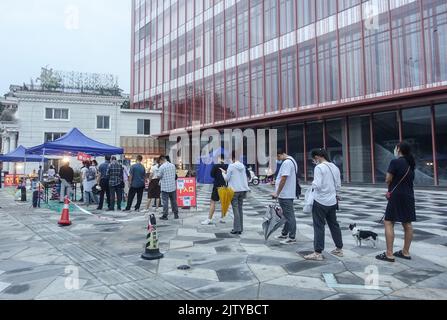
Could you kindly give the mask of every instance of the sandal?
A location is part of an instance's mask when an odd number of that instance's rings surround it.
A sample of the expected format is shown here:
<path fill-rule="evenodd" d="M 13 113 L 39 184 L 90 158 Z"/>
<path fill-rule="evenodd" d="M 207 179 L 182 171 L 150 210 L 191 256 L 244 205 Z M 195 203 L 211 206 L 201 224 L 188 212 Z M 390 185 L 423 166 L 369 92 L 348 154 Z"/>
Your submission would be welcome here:
<path fill-rule="evenodd" d="M 395 259 L 389 258 L 387 257 L 386 253 L 383 253 L 377 256 L 376 257 L 377 261 L 378 260 L 389 262 L 395 262 Z"/>
<path fill-rule="evenodd" d="M 408 260 L 412 260 L 412 257 L 410 256 L 405 256 L 402 250 L 399 251 L 394 253 L 394 256 L 400 258 Z"/>

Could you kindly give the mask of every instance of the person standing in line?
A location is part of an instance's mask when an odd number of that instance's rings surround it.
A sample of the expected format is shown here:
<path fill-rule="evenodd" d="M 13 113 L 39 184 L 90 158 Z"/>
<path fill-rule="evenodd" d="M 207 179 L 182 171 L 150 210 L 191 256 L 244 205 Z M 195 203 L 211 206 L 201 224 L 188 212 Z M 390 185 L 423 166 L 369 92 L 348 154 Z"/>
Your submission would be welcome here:
<path fill-rule="evenodd" d="M 161 199 L 160 198 L 161 194 L 160 183 L 159 175 L 160 159 L 157 159 L 153 164 L 151 168 L 149 177 L 148 196 L 148 200 L 146 208 L 146 211 L 149 212 L 151 207 L 152 202 L 152 198 L 154 200 L 156 208 L 155 207 L 155 212 L 158 212 L 157 211 L 160 206 Z"/>
<path fill-rule="evenodd" d="M 50 165 L 50 166 L 47 173 L 48 177 L 48 179 L 54 179 L 56 174 L 56 171 L 53 165 Z"/>
<path fill-rule="evenodd" d="M 160 220 L 168 220 L 169 204 L 169 200 L 170 200 L 175 219 L 179 219 L 179 214 L 177 202 L 177 194 L 176 173 L 176 169 L 175 165 L 169 162 L 165 156 L 161 156 L 160 161 L 161 167 L 160 165 L 158 176 L 159 174 L 161 190 L 163 206 L 163 214 Z"/>
<path fill-rule="evenodd" d="M 145 186 L 145 182 L 146 170 L 142 164 L 143 158 L 140 154 L 137 157 L 137 163 L 131 166 L 129 176 L 129 183 L 130 187 L 127 204 L 125 211 L 130 211 L 135 195 L 137 195 L 137 202 L 135 207 L 135 211 L 139 213 L 141 205 Z"/>
<path fill-rule="evenodd" d="M 110 194 L 110 203 L 109 207 L 107 211 L 115 211 L 115 198 L 116 200 L 116 204 L 118 211 L 121 211 L 121 208 L 124 184 L 123 179 L 123 172 L 124 170 L 122 165 L 118 163 L 117 159 L 113 156 L 111 159 L 111 162 L 107 170 L 106 176 L 108 177 Z"/>
<path fill-rule="evenodd" d="M 72 193 L 72 187 L 74 175 L 74 171 L 73 170 L 70 166 L 69 162 L 67 162 L 60 168 L 59 173 L 59 175 L 61 182 L 60 203 L 63 203 L 66 196 L 70 197 Z"/>
<path fill-rule="evenodd" d="M 110 196 L 109 183 L 107 175 L 107 171 L 110 164 L 111 156 L 105 156 L 105 162 L 100 165 L 98 169 L 99 176 L 98 177 L 99 185 L 101 189 L 100 193 L 99 202 L 97 209 L 97 210 L 101 210 L 103 209 L 104 201 L 104 197 L 106 197 L 107 207 L 110 208 Z"/>
<path fill-rule="evenodd" d="M 246 168 L 243 163 L 236 159 L 236 154 L 234 151 L 232 154 L 232 159 L 233 163 L 229 165 L 227 171 L 221 168 L 222 173 L 225 180 L 230 188 L 234 190 L 235 194 L 232 200 L 232 206 L 234 218 L 234 225 L 231 234 L 237 235 L 241 235 L 243 231 L 243 203 L 247 193 L 250 190 L 248 185 L 248 181 L 246 173 Z"/>
<path fill-rule="evenodd" d="M 282 163 L 276 177 L 276 181 L 275 185 L 276 189 L 275 193 L 272 195 L 274 199 L 278 199 L 279 204 L 282 209 L 283 213 L 287 220 L 283 228 L 281 235 L 277 236 L 276 239 L 282 240 L 281 243 L 286 244 L 296 244 L 296 238 L 297 224 L 294 209 L 294 200 L 296 197 L 296 182 L 298 169 L 298 165 L 295 160 L 281 149 L 277 150 L 277 156 L 278 160 L 277 164 Z"/>
<path fill-rule="evenodd" d="M 92 203 L 97 204 L 97 200 L 92 190 L 95 184 L 96 184 L 97 172 L 95 167 L 91 165 L 91 162 L 87 160 L 86 162 L 85 160 L 85 166 L 82 172 L 82 181 L 84 193 L 84 203 L 87 207 Z"/>
<path fill-rule="evenodd" d="M 225 171 L 229 168 L 224 162 L 224 155 L 220 155 L 219 163 L 213 165 L 210 175 L 214 179 L 213 186 L 212 195 L 211 193 L 210 209 L 208 218 L 201 223 L 203 225 L 209 225 L 213 223 L 213 218 L 215 211 L 216 207 L 216 203 L 220 201 L 218 190 L 221 187 L 225 187 L 227 184 L 223 176 L 221 169 Z M 223 216 L 220 221 L 221 223 L 225 223 Z"/>
<path fill-rule="evenodd" d="M 395 257 L 408 260 L 411 260 L 410 249 L 411 243 L 413 239 L 413 228 L 412 223 L 416 221 L 415 197 L 414 192 L 414 183 L 416 163 L 412 153 L 410 144 L 406 142 L 401 142 L 394 150 L 396 159 L 392 160 L 389 166 L 386 178 L 389 193 L 388 202 L 384 219 L 386 243 L 387 247 L 387 252 L 377 256 L 376 259 L 389 262 L 395 262 Z M 403 250 L 393 253 L 394 245 L 394 227 L 396 222 L 401 223 L 404 230 L 404 243 Z"/>
<path fill-rule="evenodd" d="M 305 260 L 323 261 L 324 257 L 322 253 L 325 246 L 325 225 L 327 221 L 333 240 L 337 248 L 330 253 L 339 257 L 343 257 L 343 246 L 342 233 L 337 218 L 336 213 L 338 206 L 338 194 L 341 189 L 341 181 L 340 172 L 337 166 L 330 162 L 329 157 L 326 150 L 322 149 L 315 149 L 311 155 L 316 166 L 314 170 L 314 179 L 312 185 L 314 197 L 314 202 L 312 210 L 314 233 L 314 253 L 304 256 Z"/>

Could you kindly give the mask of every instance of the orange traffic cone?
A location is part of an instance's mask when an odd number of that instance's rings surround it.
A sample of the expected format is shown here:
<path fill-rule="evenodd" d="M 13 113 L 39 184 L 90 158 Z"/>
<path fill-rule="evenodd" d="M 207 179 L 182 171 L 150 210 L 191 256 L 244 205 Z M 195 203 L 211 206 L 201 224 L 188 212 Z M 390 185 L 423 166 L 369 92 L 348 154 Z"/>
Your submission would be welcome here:
<path fill-rule="evenodd" d="M 62 212 L 61 218 L 59 222 L 57 223 L 61 226 L 69 226 L 72 224 L 69 217 L 69 199 L 67 195 L 65 198 L 64 206 Z"/>

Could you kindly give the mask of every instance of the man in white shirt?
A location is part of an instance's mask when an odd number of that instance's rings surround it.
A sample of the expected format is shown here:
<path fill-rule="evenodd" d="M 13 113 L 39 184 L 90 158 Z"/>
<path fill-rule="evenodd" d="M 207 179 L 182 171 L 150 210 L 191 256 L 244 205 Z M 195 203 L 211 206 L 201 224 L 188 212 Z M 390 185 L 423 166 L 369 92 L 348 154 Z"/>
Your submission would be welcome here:
<path fill-rule="evenodd" d="M 286 244 L 296 244 L 296 219 L 294 211 L 294 200 L 296 197 L 296 183 L 298 168 L 296 161 L 290 156 L 286 154 L 283 150 L 279 149 L 277 153 L 278 161 L 282 161 L 282 164 L 276 178 L 276 191 L 272 196 L 277 199 L 287 220 L 282 231 L 281 235 L 276 237 L 277 239 L 282 240 L 281 243 Z"/>

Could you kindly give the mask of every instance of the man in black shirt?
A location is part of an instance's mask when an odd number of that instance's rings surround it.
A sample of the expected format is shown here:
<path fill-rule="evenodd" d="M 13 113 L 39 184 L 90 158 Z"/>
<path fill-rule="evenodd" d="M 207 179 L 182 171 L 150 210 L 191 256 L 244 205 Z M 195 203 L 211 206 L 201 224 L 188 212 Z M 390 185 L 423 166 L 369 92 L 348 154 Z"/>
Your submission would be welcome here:
<path fill-rule="evenodd" d="M 213 217 L 215 212 L 216 203 L 220 201 L 218 190 L 219 187 L 224 187 L 227 185 L 225 180 L 222 174 L 222 168 L 225 172 L 228 168 L 228 164 L 224 164 L 224 159 L 223 154 L 219 160 L 219 164 L 214 164 L 211 173 L 211 177 L 214 179 L 212 195 L 211 196 L 210 207 L 209 218 L 208 218 L 202 222 L 202 225 L 207 225 L 212 224 Z M 223 218 L 219 222 L 224 223 Z"/>
<path fill-rule="evenodd" d="M 72 193 L 72 185 L 74 176 L 74 172 L 72 168 L 70 167 L 69 162 L 67 162 L 60 168 L 59 172 L 59 176 L 61 180 L 61 185 L 60 202 L 64 202 L 64 199 L 66 195 L 70 197 Z"/>

